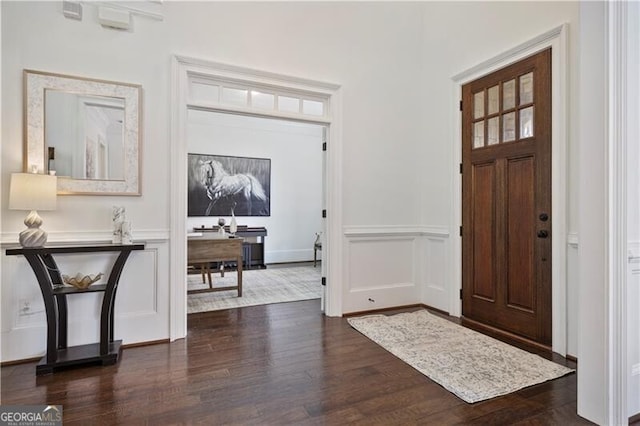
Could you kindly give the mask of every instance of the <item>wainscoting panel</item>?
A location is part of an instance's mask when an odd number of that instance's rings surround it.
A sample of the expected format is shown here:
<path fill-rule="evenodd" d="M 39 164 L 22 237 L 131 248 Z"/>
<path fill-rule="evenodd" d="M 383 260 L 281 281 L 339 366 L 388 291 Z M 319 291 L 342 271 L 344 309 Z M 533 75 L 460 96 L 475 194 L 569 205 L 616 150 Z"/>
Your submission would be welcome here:
<path fill-rule="evenodd" d="M 343 296 L 343 313 L 357 312 L 415 304 L 425 304 L 447 311 L 451 288 L 447 281 L 449 260 L 448 255 L 448 231 L 443 228 L 400 226 L 381 226 L 355 227 L 344 228 L 345 242 L 345 261 Z"/>
<path fill-rule="evenodd" d="M 566 348 L 567 354 L 576 357 L 578 356 L 578 318 L 579 296 L 579 268 L 578 245 L 578 235 L 573 233 L 568 235 L 567 242 L 567 293 L 566 297 L 567 311 L 567 344 Z"/>
<path fill-rule="evenodd" d="M 637 307 L 640 306 L 640 242 L 634 241 L 629 243 L 628 256 L 628 300 L 627 307 L 628 319 L 627 323 L 628 337 L 627 341 L 628 353 L 628 362 L 630 370 L 630 376 L 628 380 L 629 391 L 628 394 L 628 407 L 630 416 L 640 413 L 640 312 Z"/>
<path fill-rule="evenodd" d="M 422 263 L 424 270 L 425 281 L 423 286 L 422 303 L 429 306 L 449 313 L 449 307 L 450 293 L 453 283 L 447 283 L 446 281 L 450 274 L 448 267 L 450 263 L 447 254 L 449 253 L 448 242 L 448 235 L 431 235 L 424 238 L 425 253 Z"/>
<path fill-rule="evenodd" d="M 115 339 L 121 339 L 126 344 L 169 338 L 169 285 L 168 238 L 147 241 L 145 250 L 132 252 L 121 275 L 115 305 Z M 2 341 L 0 358 L 2 362 L 37 357 L 44 354 L 46 345 L 46 321 L 41 292 L 31 268 L 22 256 L 5 256 L 4 249 L 16 245 L 4 243 L 2 253 L 2 285 L 0 290 L 2 303 Z M 68 337 L 70 346 L 96 342 L 99 340 L 99 319 L 103 293 L 67 295 L 69 320 Z M 85 274 L 106 273 L 100 282 L 105 282 L 118 254 L 112 253 L 55 255 L 56 263 L 63 274 L 74 275 L 78 272 Z"/>
<path fill-rule="evenodd" d="M 363 311 L 419 303 L 419 289 L 417 285 L 417 273 L 416 262 L 418 245 L 416 236 L 363 236 L 347 238 L 346 247 L 347 264 L 343 297 L 343 313 Z"/>

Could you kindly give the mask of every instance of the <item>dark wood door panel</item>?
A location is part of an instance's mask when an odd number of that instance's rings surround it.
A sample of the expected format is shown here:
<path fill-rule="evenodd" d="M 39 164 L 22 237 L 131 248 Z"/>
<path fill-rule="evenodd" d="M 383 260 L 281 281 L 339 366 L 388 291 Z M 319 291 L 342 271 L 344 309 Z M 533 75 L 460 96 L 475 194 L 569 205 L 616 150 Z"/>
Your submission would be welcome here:
<path fill-rule="evenodd" d="M 496 277 L 493 263 L 486 260 L 494 258 L 495 229 L 494 225 L 495 207 L 495 163 L 473 165 L 473 225 L 476 230 L 473 237 L 473 267 L 474 271 L 472 295 L 494 302 L 496 296 Z"/>
<path fill-rule="evenodd" d="M 535 224 L 534 219 L 535 209 L 534 190 L 535 156 L 507 161 L 506 184 L 507 231 L 506 244 L 509 249 L 506 252 L 506 271 L 507 277 L 506 288 L 507 292 L 506 303 L 508 307 L 527 310 L 532 313 L 535 309 L 535 294 L 534 241 Z"/>
<path fill-rule="evenodd" d="M 463 317 L 531 340 L 544 346 L 551 345 L 551 72 L 551 50 L 548 49 L 463 86 L 462 134 L 463 138 L 463 265 Z M 539 219 L 544 212 L 548 216 L 545 221 Z"/>

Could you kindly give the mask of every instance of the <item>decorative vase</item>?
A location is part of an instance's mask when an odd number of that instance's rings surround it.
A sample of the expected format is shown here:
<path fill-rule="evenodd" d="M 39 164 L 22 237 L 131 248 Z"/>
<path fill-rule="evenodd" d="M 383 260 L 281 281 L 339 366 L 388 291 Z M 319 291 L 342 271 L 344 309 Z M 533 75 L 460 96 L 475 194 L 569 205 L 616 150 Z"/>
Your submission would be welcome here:
<path fill-rule="evenodd" d="M 225 231 L 224 226 L 226 222 L 224 218 L 219 218 L 218 220 L 219 230 L 218 228 L 218 233 L 221 235 L 225 235 Z"/>
<path fill-rule="evenodd" d="M 231 215 L 231 220 L 229 226 L 229 228 L 231 235 L 235 235 L 237 231 L 237 224 L 236 219 L 234 214 L 234 210 L 232 208 Z"/>
<path fill-rule="evenodd" d="M 80 273 L 78 273 L 73 277 L 65 275 L 62 275 L 63 282 L 76 288 L 81 289 L 86 289 L 92 284 L 98 281 L 103 275 L 103 273 L 99 273 L 95 275 L 83 275 Z"/>

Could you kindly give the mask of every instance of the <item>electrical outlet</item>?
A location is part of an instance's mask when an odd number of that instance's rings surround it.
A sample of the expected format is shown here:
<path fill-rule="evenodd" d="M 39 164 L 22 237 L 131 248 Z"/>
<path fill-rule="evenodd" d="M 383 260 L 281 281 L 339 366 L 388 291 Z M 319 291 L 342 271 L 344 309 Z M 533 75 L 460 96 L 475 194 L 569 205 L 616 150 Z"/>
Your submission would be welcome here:
<path fill-rule="evenodd" d="M 19 315 L 21 316 L 30 315 L 31 313 L 31 303 L 29 300 L 21 299 L 19 303 Z"/>
<path fill-rule="evenodd" d="M 631 374 L 632 376 L 639 375 L 640 375 L 640 364 L 636 364 L 632 366 L 632 370 Z"/>
<path fill-rule="evenodd" d="M 45 311 L 42 308 L 38 310 L 34 309 L 39 306 L 34 307 L 32 300 L 26 299 L 20 299 L 18 306 L 18 316 L 23 317 L 32 316 Z"/>

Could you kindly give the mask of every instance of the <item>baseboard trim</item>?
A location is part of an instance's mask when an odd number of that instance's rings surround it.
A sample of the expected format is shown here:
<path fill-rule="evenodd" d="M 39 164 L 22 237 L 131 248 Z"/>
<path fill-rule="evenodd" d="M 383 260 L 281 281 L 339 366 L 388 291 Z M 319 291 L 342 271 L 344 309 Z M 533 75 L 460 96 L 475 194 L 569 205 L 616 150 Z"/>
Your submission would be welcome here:
<path fill-rule="evenodd" d="M 122 345 L 121 348 L 124 349 L 139 347 L 149 346 L 159 344 L 170 343 L 170 339 L 166 338 L 168 339 L 160 339 L 156 340 L 133 343 Z"/>
<path fill-rule="evenodd" d="M 417 308 L 425 308 L 426 306 L 422 304 L 409 304 L 411 305 L 406 305 L 383 308 L 371 310 L 359 311 L 351 312 L 347 313 L 343 313 L 343 317 L 349 317 L 365 315 L 372 314 L 377 314 L 397 310 Z"/>
<path fill-rule="evenodd" d="M 38 357 L 21 359 L 9 361 L 0 362 L 0 367 L 5 367 L 30 363 L 40 361 L 44 355 Z M 121 348 L 124 349 L 153 345 L 157 344 L 170 343 L 170 339 L 162 339 L 122 345 Z"/>
<path fill-rule="evenodd" d="M 6 367 L 16 365 L 26 364 L 28 363 L 40 361 L 42 359 L 42 355 L 38 357 L 30 358 L 15 360 L 9 361 L 5 361 L 0 363 L 0 367 Z"/>
<path fill-rule="evenodd" d="M 498 329 L 498 328 L 469 319 L 463 316 L 461 319 L 461 324 L 469 328 L 474 329 L 490 336 L 493 337 L 501 338 L 513 341 L 525 346 L 530 347 L 536 350 L 551 354 L 552 350 L 551 346 L 545 345 L 506 331 Z"/>
<path fill-rule="evenodd" d="M 578 358 L 572 355 L 567 354 L 565 357 L 567 360 L 573 362 L 577 364 L 578 362 Z"/>
<path fill-rule="evenodd" d="M 427 309 L 441 315 L 445 316 L 449 316 L 449 313 L 440 309 L 435 308 L 425 304 L 409 304 L 411 305 L 406 305 L 384 308 L 377 309 L 371 310 L 350 312 L 348 313 L 343 313 L 343 317 L 349 317 L 365 315 L 370 314 L 376 314 L 398 310 L 410 309 L 415 308 L 420 308 Z"/>

